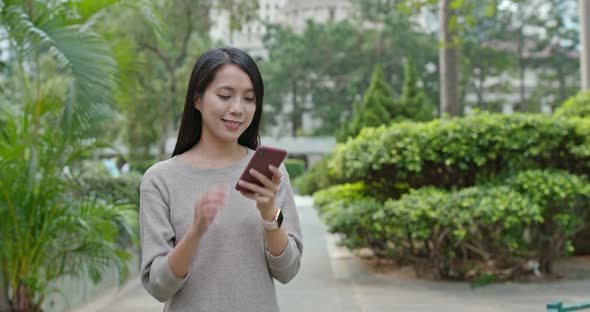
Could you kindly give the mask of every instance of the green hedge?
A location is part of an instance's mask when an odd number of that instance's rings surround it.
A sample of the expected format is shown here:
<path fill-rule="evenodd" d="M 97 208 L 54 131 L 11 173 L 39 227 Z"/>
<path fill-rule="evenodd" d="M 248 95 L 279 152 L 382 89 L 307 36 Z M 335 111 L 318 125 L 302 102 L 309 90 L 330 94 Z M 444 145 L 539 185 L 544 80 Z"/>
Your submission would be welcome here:
<path fill-rule="evenodd" d="M 305 170 L 305 163 L 303 160 L 297 159 L 286 159 L 284 162 L 286 169 L 289 174 L 290 179 L 293 180 L 300 176 L 304 174 Z"/>
<path fill-rule="evenodd" d="M 305 174 L 297 178 L 294 182 L 295 187 L 296 187 L 301 195 L 310 195 L 319 190 L 327 187 L 338 183 L 334 183 L 337 179 L 329 173 L 328 168 L 329 163 L 331 160 L 332 154 L 328 154 L 321 160 L 313 166 L 307 170 Z"/>
<path fill-rule="evenodd" d="M 386 127 L 364 129 L 359 136 L 343 144 L 339 144 L 333 156 L 325 160 L 327 167 L 322 169 L 324 181 L 319 183 L 314 179 L 309 187 L 310 191 L 315 191 L 322 187 L 346 182 L 365 181 L 369 183 L 381 183 L 383 187 L 375 189 L 381 198 L 396 198 L 412 189 L 428 186 L 434 186 L 448 189 L 472 186 L 481 181 L 486 181 L 506 173 L 530 169 L 557 168 L 580 174 L 590 173 L 590 119 L 563 118 L 549 115 L 505 115 L 481 113 L 468 118 L 442 119 L 426 123 L 404 122 Z"/>
<path fill-rule="evenodd" d="M 151 166 L 158 162 L 159 161 L 154 159 L 152 160 L 130 160 L 129 163 L 131 171 L 137 172 L 143 175 Z"/>
<path fill-rule="evenodd" d="M 350 204 L 359 200 L 368 198 L 368 190 L 363 182 L 357 182 L 359 183 L 336 185 L 317 192 L 314 195 L 314 204 L 317 208 L 320 214 L 327 212 L 332 207 L 350 206 Z"/>
<path fill-rule="evenodd" d="M 369 247 L 379 256 L 412 263 L 418 268 L 432 268 L 437 277 L 446 278 L 473 279 L 491 274 L 500 279 L 507 279 L 527 270 L 526 265 L 532 260 L 538 262 L 541 272 L 550 272 L 552 263 L 561 256 L 572 251 L 571 237 L 590 224 L 590 184 L 587 180 L 563 171 L 531 170 L 519 173 L 496 185 L 479 185 L 456 191 L 448 191 L 431 187 L 414 190 L 397 200 L 390 199 L 384 202 L 364 197 L 365 190 L 358 186 L 355 192 L 351 186 L 336 186 L 316 194 L 316 203 L 330 231 L 344 234 L 343 244 L 351 248 Z M 347 198 L 354 200 L 341 200 Z"/>
<path fill-rule="evenodd" d="M 583 91 L 565 101 L 554 113 L 559 116 L 570 117 L 590 117 L 590 92 L 586 91 Z"/>
<path fill-rule="evenodd" d="M 136 172 L 131 171 L 118 177 L 113 177 L 105 173 L 97 173 L 90 175 L 83 175 L 81 181 L 79 191 L 84 194 L 91 194 L 99 198 L 112 202 L 120 204 L 131 204 L 137 207 L 139 206 L 139 191 L 142 175 Z"/>

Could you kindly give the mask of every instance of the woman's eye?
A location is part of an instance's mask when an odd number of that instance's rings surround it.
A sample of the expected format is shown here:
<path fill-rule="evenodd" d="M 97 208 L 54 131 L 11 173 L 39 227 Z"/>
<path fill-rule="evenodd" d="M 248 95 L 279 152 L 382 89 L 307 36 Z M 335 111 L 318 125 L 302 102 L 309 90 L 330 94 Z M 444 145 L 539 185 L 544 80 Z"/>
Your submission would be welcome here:
<path fill-rule="evenodd" d="M 219 95 L 217 96 L 224 100 L 226 100 L 230 99 L 230 96 L 223 95 Z"/>
<path fill-rule="evenodd" d="M 250 102 L 254 102 L 255 100 L 255 98 L 245 98 L 246 101 Z"/>

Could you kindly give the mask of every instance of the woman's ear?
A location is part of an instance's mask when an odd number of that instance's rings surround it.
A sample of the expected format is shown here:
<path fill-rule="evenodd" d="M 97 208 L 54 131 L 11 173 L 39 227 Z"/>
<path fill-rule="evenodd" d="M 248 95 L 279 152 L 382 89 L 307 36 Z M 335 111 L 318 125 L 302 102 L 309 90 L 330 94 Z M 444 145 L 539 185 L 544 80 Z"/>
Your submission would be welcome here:
<path fill-rule="evenodd" d="M 200 98 L 196 98 L 194 102 L 194 107 L 198 110 L 200 110 Z"/>

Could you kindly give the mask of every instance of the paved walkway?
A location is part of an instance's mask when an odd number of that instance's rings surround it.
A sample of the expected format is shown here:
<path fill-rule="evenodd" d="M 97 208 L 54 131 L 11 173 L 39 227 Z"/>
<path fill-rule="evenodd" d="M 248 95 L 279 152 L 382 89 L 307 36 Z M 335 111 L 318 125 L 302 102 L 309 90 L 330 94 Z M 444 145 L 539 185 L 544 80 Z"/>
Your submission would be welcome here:
<path fill-rule="evenodd" d="M 288 285 L 276 284 L 282 312 L 309 311 L 342 312 L 405 311 L 470 311 L 478 312 L 531 311 L 544 311 L 546 303 L 556 299 L 572 302 L 590 300 L 590 280 L 534 284 L 501 284 L 472 289 L 466 283 L 436 282 L 403 279 L 378 275 L 365 271 L 355 258 L 335 247 L 332 236 L 327 235 L 308 199 L 298 197 L 298 206 L 303 229 L 305 247 L 302 266 L 298 276 Z M 149 296 L 136 278 L 117 293 L 106 294 L 92 302 L 71 312 L 110 312 L 114 311 L 135 312 L 160 312 L 163 305 Z"/>

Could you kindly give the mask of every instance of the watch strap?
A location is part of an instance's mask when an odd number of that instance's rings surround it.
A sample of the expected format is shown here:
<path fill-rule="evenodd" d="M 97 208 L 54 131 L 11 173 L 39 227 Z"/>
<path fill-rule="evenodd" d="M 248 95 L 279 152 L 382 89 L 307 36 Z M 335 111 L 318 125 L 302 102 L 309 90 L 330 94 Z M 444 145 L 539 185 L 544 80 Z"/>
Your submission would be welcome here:
<path fill-rule="evenodd" d="M 277 230 L 282 225 L 283 219 L 283 215 L 281 210 L 277 208 L 277 211 L 274 216 L 272 221 L 267 221 L 261 218 L 261 222 L 263 226 L 266 230 Z"/>

